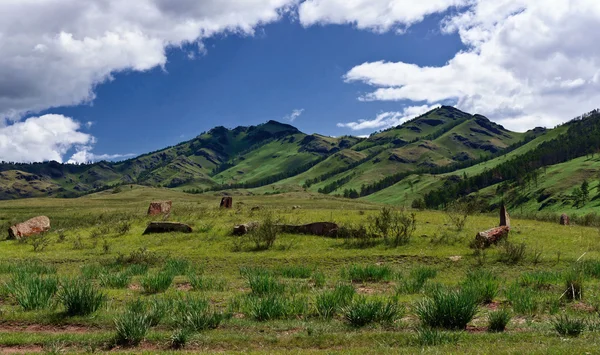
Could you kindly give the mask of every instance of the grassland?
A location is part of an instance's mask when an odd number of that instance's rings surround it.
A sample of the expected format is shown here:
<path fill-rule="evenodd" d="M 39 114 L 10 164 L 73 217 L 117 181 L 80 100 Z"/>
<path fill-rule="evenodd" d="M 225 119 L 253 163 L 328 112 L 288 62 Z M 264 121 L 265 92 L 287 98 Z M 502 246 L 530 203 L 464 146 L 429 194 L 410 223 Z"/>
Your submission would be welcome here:
<path fill-rule="evenodd" d="M 356 229 L 380 213 L 380 204 L 299 193 L 271 196 L 234 196 L 234 210 L 218 210 L 219 195 L 190 195 L 166 189 L 134 187 L 115 194 L 106 192 L 77 199 L 31 199 L 0 202 L 2 226 L 38 215 L 50 216 L 53 227 L 41 240 L 48 244 L 34 252 L 35 241 L 0 241 L 0 353 L 102 352 L 143 353 L 213 352 L 304 353 L 594 353 L 598 348 L 600 293 L 600 233 L 596 228 L 514 219 L 509 239 L 513 246 L 525 245 L 524 254 L 515 260 L 508 258 L 506 248 L 497 246 L 478 254 L 468 246 L 476 232 L 498 225 L 497 215 L 469 215 L 465 228 L 458 232 L 444 212 L 415 211 L 417 225 L 407 245 L 392 247 L 380 241 L 359 248 L 352 240 L 280 233 L 271 249 L 257 252 L 246 238 L 230 236 L 233 224 L 264 220 L 269 215 L 286 224 L 328 221 Z M 466 288 L 469 271 L 490 272 L 493 292 L 490 301 L 477 306 L 477 312 L 465 330 L 423 332 L 416 305 L 439 291 Z M 123 319 L 135 300 L 168 304 L 168 310 L 157 324 L 150 327 L 139 346 L 119 342 L 114 321 Z M 56 277 L 60 287 L 47 306 L 25 311 L 9 285 L 20 276 L 19 269 L 31 275 L 44 272 L 42 279 Z M 108 297 L 99 310 L 85 316 L 68 316 L 59 298 L 67 279 L 84 278 Z M 169 220 L 187 223 L 195 229 L 192 234 L 141 235 L 151 218 L 145 215 L 150 200 L 172 199 L 174 208 Z M 195 319 L 185 304 L 200 304 L 209 301 L 200 316 L 213 312 L 223 317 L 216 326 L 198 327 L 186 335 L 183 349 L 173 349 L 184 319 Z M 387 321 L 379 320 L 363 326 L 352 326 L 350 309 L 357 311 L 362 296 L 368 304 L 387 301 L 394 310 Z M 341 285 L 355 289 L 354 301 L 334 309 L 331 317 L 323 316 L 323 299 Z M 577 337 L 557 334 L 553 322 L 563 315 L 586 322 L 583 333 Z M 487 333 L 488 315 L 505 307 L 512 316 L 505 332 Z M 573 270 L 580 272 L 584 298 L 570 301 L 563 295 L 566 280 Z M 162 274 L 174 277 L 166 292 L 148 293 L 153 279 Z"/>

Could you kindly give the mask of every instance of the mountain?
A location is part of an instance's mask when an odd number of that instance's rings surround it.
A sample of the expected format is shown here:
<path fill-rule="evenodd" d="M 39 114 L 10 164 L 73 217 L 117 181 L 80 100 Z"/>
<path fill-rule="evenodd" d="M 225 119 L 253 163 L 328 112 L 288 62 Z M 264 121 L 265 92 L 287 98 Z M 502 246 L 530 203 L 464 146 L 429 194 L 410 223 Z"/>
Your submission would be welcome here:
<path fill-rule="evenodd" d="M 600 204 L 600 175 L 600 156 L 596 156 L 600 149 L 600 127 L 600 114 L 595 111 L 553 129 L 538 128 L 524 133 L 512 132 L 480 115 L 472 115 L 448 106 L 442 106 L 398 126 L 361 138 L 349 136 L 335 137 L 304 133 L 290 125 L 272 121 L 256 126 L 229 128 L 216 127 L 186 142 L 121 162 L 102 162 L 84 165 L 73 165 L 50 162 L 30 164 L 0 163 L 0 199 L 47 196 L 74 197 L 126 184 L 135 184 L 169 188 L 195 193 L 241 189 L 254 194 L 276 193 L 305 190 L 311 192 L 337 195 L 399 205 L 426 205 L 431 208 L 439 208 L 458 198 L 481 198 L 493 206 L 505 200 L 513 209 L 556 211 L 568 208 L 590 209 Z M 584 180 L 589 180 L 590 197 L 584 204 L 575 201 L 573 197 Z"/>

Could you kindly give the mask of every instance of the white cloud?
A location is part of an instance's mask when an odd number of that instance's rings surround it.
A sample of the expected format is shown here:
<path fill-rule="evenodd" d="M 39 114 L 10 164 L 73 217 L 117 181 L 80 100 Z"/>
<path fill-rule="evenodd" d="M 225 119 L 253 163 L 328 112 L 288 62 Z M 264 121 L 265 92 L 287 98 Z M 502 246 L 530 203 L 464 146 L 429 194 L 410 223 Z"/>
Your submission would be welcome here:
<path fill-rule="evenodd" d="M 294 122 L 294 120 L 301 116 L 304 111 L 304 109 L 294 109 L 290 114 L 283 117 L 284 120 L 289 120 L 290 122 Z"/>
<path fill-rule="evenodd" d="M 94 100 L 94 86 L 111 79 L 113 73 L 127 70 L 144 71 L 167 64 L 165 49 L 170 46 L 178 47 L 188 43 L 197 43 L 199 54 L 203 51 L 201 40 L 220 33 L 236 33 L 252 35 L 256 26 L 278 20 L 297 0 L 137 0 L 133 1 L 111 0 L 2 0 L 0 4 L 2 19 L 0 25 L 0 123 L 6 118 L 17 120 L 28 112 L 36 112 L 54 107 L 77 104 Z"/>
<path fill-rule="evenodd" d="M 511 129 L 523 130 L 542 125 L 553 126 L 600 106 L 600 47 L 593 44 L 600 42 L 600 32 L 592 30 L 600 25 L 600 2 L 596 0 L 554 0 L 540 1 L 518 0 L 470 0 L 473 6 L 467 10 L 446 19 L 442 25 L 445 32 L 457 32 L 468 49 L 458 53 L 446 65 L 439 67 L 424 67 L 407 63 L 375 62 L 365 63 L 352 68 L 345 77 L 348 82 L 361 81 L 377 88 L 364 95 L 363 100 L 407 101 L 435 103 L 445 100 L 455 100 L 457 107 L 469 112 L 484 114 Z"/>
<path fill-rule="evenodd" d="M 379 32 L 387 31 L 395 27 L 401 33 L 406 27 L 423 20 L 426 15 L 442 12 L 453 6 L 464 6 L 471 0 L 428 0 L 422 1 L 404 0 L 308 0 L 299 5 L 299 14 L 300 22 L 305 26 L 317 24 L 353 24 L 360 29 L 367 29 Z"/>
<path fill-rule="evenodd" d="M 440 105 L 435 105 L 431 106 L 427 105 L 421 106 L 412 106 L 404 108 L 402 112 L 383 112 L 379 114 L 372 120 L 366 120 L 362 119 L 357 122 L 339 123 L 336 125 L 341 128 L 349 128 L 355 131 L 366 130 L 368 129 L 373 130 L 383 129 L 393 127 L 401 124 L 407 121 L 431 110 L 439 106 Z"/>
<path fill-rule="evenodd" d="M 92 147 L 85 146 L 80 148 L 66 163 L 73 164 L 80 164 L 91 163 L 106 160 L 114 160 L 128 158 L 135 156 L 135 154 L 105 154 L 97 155 L 91 152 Z"/>

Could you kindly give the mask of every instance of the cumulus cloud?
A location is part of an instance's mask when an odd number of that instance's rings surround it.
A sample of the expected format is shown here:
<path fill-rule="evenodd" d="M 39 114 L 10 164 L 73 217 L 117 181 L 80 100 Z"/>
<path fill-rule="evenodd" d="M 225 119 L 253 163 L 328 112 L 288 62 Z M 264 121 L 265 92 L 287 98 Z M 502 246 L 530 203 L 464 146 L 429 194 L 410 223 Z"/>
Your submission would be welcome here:
<path fill-rule="evenodd" d="M 421 21 L 428 15 L 445 11 L 449 8 L 455 6 L 459 7 L 467 4 L 470 0 L 428 0 L 424 1 L 404 0 L 316 0 L 308 0 L 299 5 L 299 20 L 305 26 L 317 24 L 353 24 L 360 29 L 367 29 L 379 32 L 387 31 L 393 28 L 400 32 L 411 25 Z"/>
<path fill-rule="evenodd" d="M 136 154 L 102 154 L 98 155 L 91 152 L 92 146 L 85 146 L 83 147 L 79 147 L 77 152 L 66 162 L 72 164 L 83 164 L 101 161 L 106 160 L 120 160 L 132 157 Z"/>
<path fill-rule="evenodd" d="M 0 2 L 0 12 L 3 16 L 0 25 L 0 120 L 6 119 L 17 120 L 28 112 L 35 112 L 54 107 L 77 104 L 94 100 L 94 86 L 111 79 L 113 73 L 126 70 L 144 71 L 167 64 L 165 49 L 170 46 L 181 46 L 188 43 L 197 43 L 200 52 L 203 48 L 200 41 L 219 33 L 238 33 L 251 36 L 256 26 L 278 20 L 297 0 L 137 0 L 133 1 L 111 0 L 9 0 Z"/>
<path fill-rule="evenodd" d="M 384 129 L 400 125 L 409 120 L 440 106 L 436 105 L 431 106 L 427 105 L 421 106 L 412 106 L 404 108 L 401 112 L 383 112 L 377 115 L 374 119 L 368 120 L 361 119 L 357 122 L 339 123 L 336 125 L 341 128 L 349 128 L 355 131 L 366 130 L 368 129 L 373 130 Z"/>
<path fill-rule="evenodd" d="M 597 107 L 600 99 L 600 47 L 593 45 L 600 40 L 600 32 L 589 30 L 600 26 L 600 3 L 596 0 L 552 0 L 544 1 L 510 0 L 489 1 L 485 0 L 470 0 L 471 6 L 466 10 L 447 18 L 442 24 L 442 29 L 448 33 L 458 33 L 467 50 L 459 52 L 446 65 L 438 67 L 426 67 L 400 62 L 395 63 L 382 61 L 365 63 L 352 68 L 345 76 L 347 82 L 363 82 L 376 88 L 363 96 L 362 100 L 407 101 L 434 103 L 452 99 L 458 108 L 474 113 L 484 114 L 510 128 L 521 131 L 537 126 L 553 126 Z M 387 21 L 381 20 L 380 25 L 385 25 Z"/>
<path fill-rule="evenodd" d="M 294 122 L 294 120 L 301 116 L 304 111 L 304 109 L 294 109 L 291 113 L 285 116 L 284 115 L 284 120 L 289 120 L 290 122 Z"/>

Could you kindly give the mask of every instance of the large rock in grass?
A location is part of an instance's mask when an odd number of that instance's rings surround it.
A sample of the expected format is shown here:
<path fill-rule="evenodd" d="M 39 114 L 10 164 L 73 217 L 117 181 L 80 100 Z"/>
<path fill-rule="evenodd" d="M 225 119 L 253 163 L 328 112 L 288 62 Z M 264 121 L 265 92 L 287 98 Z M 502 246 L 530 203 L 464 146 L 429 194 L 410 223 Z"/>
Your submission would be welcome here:
<path fill-rule="evenodd" d="M 566 226 L 570 225 L 570 220 L 567 214 L 562 214 L 560 218 L 560 225 L 564 225 Z"/>
<path fill-rule="evenodd" d="M 233 235 L 240 236 L 244 235 L 259 227 L 259 222 L 250 222 L 245 224 L 235 225 L 233 229 Z"/>
<path fill-rule="evenodd" d="M 162 215 L 166 215 L 170 214 L 172 206 L 172 201 L 155 201 L 150 204 L 147 214 L 150 216 Z"/>
<path fill-rule="evenodd" d="M 186 224 L 174 222 L 151 222 L 146 229 L 143 234 L 145 235 L 149 234 L 162 233 L 176 232 L 185 233 L 192 233 L 192 228 Z"/>
<path fill-rule="evenodd" d="M 39 216 L 18 224 L 17 224 L 9 228 L 8 233 L 8 239 L 18 239 L 25 238 L 30 236 L 35 235 L 48 231 L 50 228 L 50 221 L 48 217 L 44 216 Z"/>
<path fill-rule="evenodd" d="M 232 199 L 232 197 L 227 196 L 222 198 L 220 204 L 220 208 L 222 208 L 231 209 L 233 204 Z"/>
<path fill-rule="evenodd" d="M 282 232 L 286 233 L 297 234 L 305 234 L 321 236 L 335 236 L 339 228 L 337 224 L 329 222 L 316 222 L 312 223 L 303 225 L 281 225 L 279 226 Z"/>
<path fill-rule="evenodd" d="M 486 231 L 480 232 L 476 235 L 475 240 L 475 247 L 482 249 L 498 243 L 502 240 L 507 238 L 510 231 L 510 227 L 506 226 L 500 226 Z"/>

